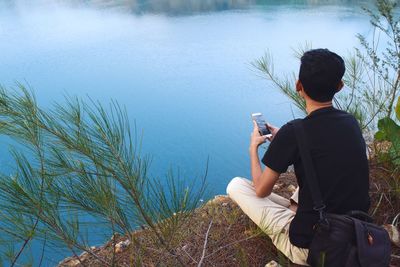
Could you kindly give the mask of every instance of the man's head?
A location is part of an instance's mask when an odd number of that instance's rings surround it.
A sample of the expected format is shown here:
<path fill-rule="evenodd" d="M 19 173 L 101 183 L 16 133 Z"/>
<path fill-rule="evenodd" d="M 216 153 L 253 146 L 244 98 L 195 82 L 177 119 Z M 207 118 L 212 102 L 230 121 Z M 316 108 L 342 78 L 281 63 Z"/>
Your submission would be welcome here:
<path fill-rule="evenodd" d="M 301 58 L 301 62 L 299 74 L 299 80 L 306 94 L 312 99 L 318 102 L 326 102 L 331 101 L 335 93 L 339 91 L 343 85 L 342 80 L 345 70 L 344 60 L 338 55 L 326 49 L 316 49 L 305 52 Z"/>

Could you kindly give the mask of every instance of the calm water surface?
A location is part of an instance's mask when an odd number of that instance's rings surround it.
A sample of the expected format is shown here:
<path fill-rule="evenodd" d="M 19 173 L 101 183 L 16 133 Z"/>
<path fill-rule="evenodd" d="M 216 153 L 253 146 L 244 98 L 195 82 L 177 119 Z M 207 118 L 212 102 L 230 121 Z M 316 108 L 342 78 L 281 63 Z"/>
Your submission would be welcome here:
<path fill-rule="evenodd" d="M 162 178 L 169 168 L 177 168 L 187 177 L 197 177 L 203 173 L 209 157 L 208 183 L 213 194 L 223 194 L 227 183 L 234 176 L 249 177 L 248 143 L 252 125 L 250 119 L 251 112 L 263 112 L 268 121 L 278 126 L 293 118 L 291 103 L 257 73 L 250 63 L 262 56 L 267 49 L 273 53 L 277 73 L 290 73 L 298 70 L 298 61 L 293 55 L 293 49 L 309 41 L 315 47 L 327 48 L 346 56 L 357 43 L 355 33 L 370 34 L 368 19 L 361 12 L 357 1 L 331 1 L 324 5 L 311 1 L 272 1 L 262 4 L 247 0 L 232 7 L 220 0 L 216 5 L 201 5 L 193 1 L 178 1 L 181 5 L 156 5 L 150 4 L 108 5 L 99 0 L 96 4 L 83 4 L 79 1 L 67 1 L 63 4 L 47 1 L 5 1 L 0 7 L 0 82 L 3 86 L 13 87 L 16 81 L 27 84 L 35 90 L 38 100 L 43 107 L 48 107 L 55 101 L 62 102 L 65 94 L 92 97 L 106 103 L 113 98 L 126 107 L 130 117 L 143 132 L 143 152 L 152 155 L 152 174 Z M 0 148 L 0 163 L 4 171 L 12 164 L 4 141 Z M 64 256 L 51 254 L 45 264 L 52 265 Z"/>

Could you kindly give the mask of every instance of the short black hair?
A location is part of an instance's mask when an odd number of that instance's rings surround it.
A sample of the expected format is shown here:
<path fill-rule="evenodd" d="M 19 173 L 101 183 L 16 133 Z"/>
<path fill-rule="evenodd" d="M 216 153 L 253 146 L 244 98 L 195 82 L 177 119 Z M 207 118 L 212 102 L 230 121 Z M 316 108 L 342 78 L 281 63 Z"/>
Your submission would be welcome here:
<path fill-rule="evenodd" d="M 301 58 L 301 62 L 299 74 L 299 79 L 307 95 L 312 99 L 319 102 L 324 102 L 331 101 L 337 91 L 339 83 L 341 80 L 345 72 L 345 65 L 343 59 L 337 54 L 326 49 L 313 49 L 305 52 Z"/>

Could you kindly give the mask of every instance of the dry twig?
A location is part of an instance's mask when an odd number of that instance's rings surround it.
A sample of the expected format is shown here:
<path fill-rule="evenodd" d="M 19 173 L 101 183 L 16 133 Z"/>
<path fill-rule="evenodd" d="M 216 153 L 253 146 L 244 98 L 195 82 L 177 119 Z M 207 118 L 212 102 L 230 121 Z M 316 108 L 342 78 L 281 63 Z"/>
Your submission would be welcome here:
<path fill-rule="evenodd" d="M 205 240 L 204 242 L 202 255 L 199 261 L 197 266 L 200 267 L 202 266 L 203 260 L 204 260 L 207 246 L 209 232 L 211 228 L 213 221 L 211 220 L 207 231 L 205 236 Z"/>

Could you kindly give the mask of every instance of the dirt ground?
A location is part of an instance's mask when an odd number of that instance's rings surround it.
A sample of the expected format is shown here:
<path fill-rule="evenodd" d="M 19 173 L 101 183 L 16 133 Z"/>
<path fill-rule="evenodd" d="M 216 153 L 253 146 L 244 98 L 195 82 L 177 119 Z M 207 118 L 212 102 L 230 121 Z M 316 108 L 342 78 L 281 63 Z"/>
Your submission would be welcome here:
<path fill-rule="evenodd" d="M 187 220 L 187 224 L 182 226 L 171 240 L 169 252 L 148 230 L 141 230 L 132 234 L 132 243 L 114 253 L 112 244 L 127 240 L 127 237 L 117 237 L 100 248 L 96 248 L 91 252 L 111 263 L 113 256 L 117 266 L 197 266 L 200 262 L 204 266 L 263 266 L 272 260 L 276 261 L 282 266 L 299 266 L 292 263 L 276 250 L 267 236 L 259 230 L 239 208 L 227 196 L 218 196 L 202 207 L 196 210 L 195 214 Z M 388 171 L 381 167 L 371 163 L 370 176 L 370 191 L 372 203 L 370 212 L 378 224 L 384 224 L 391 223 L 393 219 L 400 211 L 400 202 L 399 195 L 389 191 L 391 187 Z M 108 265 L 86 252 L 78 261 L 75 256 L 66 260 L 59 266 L 101 266 Z M 281 175 L 275 192 L 288 198 L 291 194 L 292 185 L 296 185 L 294 173 L 290 172 Z M 391 266 L 400 266 L 400 248 L 393 245 Z"/>

